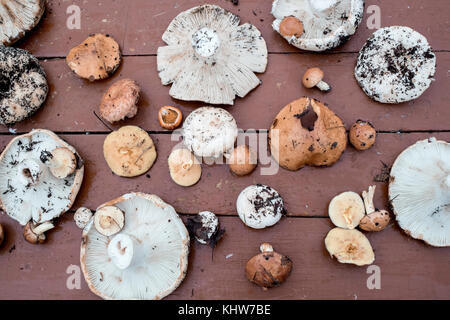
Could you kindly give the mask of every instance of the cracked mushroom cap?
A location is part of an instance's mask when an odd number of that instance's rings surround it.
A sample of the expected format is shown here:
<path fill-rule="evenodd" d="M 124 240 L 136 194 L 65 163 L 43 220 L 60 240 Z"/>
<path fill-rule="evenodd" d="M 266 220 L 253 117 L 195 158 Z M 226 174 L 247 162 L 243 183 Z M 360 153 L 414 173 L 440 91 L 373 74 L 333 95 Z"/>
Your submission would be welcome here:
<path fill-rule="evenodd" d="M 304 97 L 293 102 L 284 107 L 278 114 L 273 122 L 269 132 L 269 141 L 272 155 L 277 162 L 284 168 L 292 171 L 298 170 L 305 166 L 329 166 L 338 161 L 345 149 L 347 144 L 347 135 L 345 127 L 341 119 L 324 104 L 316 100 Z"/>
<path fill-rule="evenodd" d="M 272 5 L 272 14 L 275 18 L 272 24 L 274 30 L 279 33 L 292 45 L 303 50 L 316 51 L 322 51 L 334 48 L 346 42 L 356 31 L 363 17 L 364 11 L 364 0 L 275 0 Z M 280 27 L 284 19 L 293 17 L 297 18 L 303 25 L 303 33 L 295 35 L 291 35 L 284 33 Z"/>
<path fill-rule="evenodd" d="M 392 166 L 389 187 L 389 197 L 393 211 L 401 228 L 412 237 L 424 241 L 430 245 L 437 247 L 443 247 L 450 246 L 450 144 L 444 141 L 439 141 L 433 138 L 420 141 L 409 147 L 400 154 Z"/>
<path fill-rule="evenodd" d="M 189 234 L 182 221 L 172 206 L 168 205 L 157 196 L 140 193 L 130 193 L 102 205 L 102 206 L 116 206 L 125 213 L 125 226 L 119 233 L 111 237 L 100 234 L 93 225 L 93 218 L 83 231 L 80 257 L 82 270 L 86 281 L 91 291 L 104 299 L 143 299 L 156 300 L 161 299 L 173 292 L 183 280 L 187 271 L 189 247 Z"/>
<path fill-rule="evenodd" d="M 233 149 L 238 133 L 236 121 L 230 113 L 224 109 L 211 107 L 201 107 L 190 113 L 183 123 L 183 141 L 185 146 L 197 156 L 202 157 L 218 158 Z"/>
<path fill-rule="evenodd" d="M 44 129 L 39 129 L 14 138 L 7 146 L 0 157 L 0 204 L 2 209 L 11 217 L 23 225 L 32 220 L 36 225 L 56 218 L 70 209 L 75 199 L 83 180 L 84 166 L 83 162 L 75 149 L 52 132 Z M 49 165 L 52 155 L 52 151 L 58 148 L 68 148 L 77 158 L 75 172 L 62 179 L 55 177 L 50 171 Z"/>
<path fill-rule="evenodd" d="M 0 2 L 0 18 L 1 22 L 0 27 L 0 42 L 4 45 L 10 45 L 22 38 L 25 34 L 36 26 L 39 22 L 45 10 L 46 0 L 4 0 Z"/>
<path fill-rule="evenodd" d="M 256 27 L 247 23 L 239 26 L 240 18 L 232 13 L 214 5 L 202 5 L 188 10 L 181 13 L 172 21 L 162 37 L 167 46 L 157 48 L 157 68 L 163 85 L 172 84 L 169 94 L 174 98 L 187 101 L 200 101 L 212 104 L 224 104 L 233 105 L 236 95 L 242 98 L 259 85 L 260 81 L 255 72 L 262 73 L 266 70 L 268 55 L 266 44 L 259 31 Z"/>

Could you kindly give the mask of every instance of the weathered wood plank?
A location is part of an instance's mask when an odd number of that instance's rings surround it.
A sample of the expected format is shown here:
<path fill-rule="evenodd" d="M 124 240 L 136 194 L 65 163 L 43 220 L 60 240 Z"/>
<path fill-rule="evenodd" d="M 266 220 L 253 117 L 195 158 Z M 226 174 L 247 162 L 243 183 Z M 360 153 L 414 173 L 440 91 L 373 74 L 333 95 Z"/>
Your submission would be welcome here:
<path fill-rule="evenodd" d="M 245 129 L 268 129 L 279 110 L 288 103 L 302 96 L 310 96 L 325 102 L 341 117 L 348 127 L 358 119 L 370 120 L 378 130 L 392 131 L 403 130 L 450 130 L 450 109 L 447 104 L 450 99 L 450 79 L 446 68 L 438 68 L 435 82 L 418 100 L 399 105 L 389 105 L 377 103 L 366 96 L 357 83 L 353 75 L 356 54 L 330 55 L 304 54 L 306 55 L 271 55 L 267 72 L 260 76 L 263 84 L 243 99 L 237 98 L 234 106 L 226 107 L 236 119 L 239 127 Z M 33 117 L 14 126 L 20 133 L 39 126 L 56 131 L 104 131 L 108 129 L 94 116 L 93 111 L 97 112 L 103 94 L 114 81 L 126 77 L 134 79 L 142 86 L 142 95 L 139 112 L 135 118 L 118 123 L 115 127 L 127 124 L 136 124 L 148 130 L 157 131 L 162 130 L 157 119 L 157 114 L 160 107 L 169 104 L 179 106 L 185 116 L 202 104 L 185 102 L 174 100 L 168 95 L 170 87 L 162 85 L 156 71 L 156 57 L 126 57 L 120 68 L 111 79 L 92 83 L 78 78 L 72 73 L 63 60 L 49 60 L 42 63 L 48 75 L 50 90 L 47 102 Z M 324 70 L 326 80 L 334 88 L 328 93 L 323 93 L 318 90 L 304 88 L 301 83 L 301 78 L 306 69 L 313 66 L 319 66 Z M 450 65 L 450 53 L 437 53 L 438 66 Z M 9 129 L 1 125 L 0 131 L 5 131 Z"/>

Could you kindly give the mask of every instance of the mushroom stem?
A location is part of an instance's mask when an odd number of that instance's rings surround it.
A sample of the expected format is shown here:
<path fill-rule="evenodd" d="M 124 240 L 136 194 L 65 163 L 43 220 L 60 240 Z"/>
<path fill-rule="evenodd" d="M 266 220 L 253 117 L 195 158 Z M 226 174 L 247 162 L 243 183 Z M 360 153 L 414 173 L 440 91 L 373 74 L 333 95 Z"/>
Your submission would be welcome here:
<path fill-rule="evenodd" d="M 44 166 L 39 162 L 33 159 L 24 159 L 18 167 L 18 180 L 24 185 L 36 185 L 39 181 L 44 171 Z"/>
<path fill-rule="evenodd" d="M 260 250 L 262 253 L 269 252 L 273 252 L 273 248 L 271 244 L 267 243 L 262 243 L 260 246 Z"/>
<path fill-rule="evenodd" d="M 32 225 L 32 230 L 35 234 L 39 235 L 43 234 L 47 231 L 55 227 L 54 226 L 51 222 L 48 221 L 34 227 Z"/>
<path fill-rule="evenodd" d="M 362 196 L 364 201 L 364 205 L 366 210 L 366 213 L 367 215 L 373 212 L 375 212 L 375 208 L 374 206 L 373 199 L 376 187 L 376 185 L 372 185 L 374 186 L 369 186 L 368 191 L 364 191 L 362 192 Z"/>
<path fill-rule="evenodd" d="M 327 83 L 324 81 L 319 81 L 321 82 L 317 83 L 316 87 L 317 87 L 322 91 L 327 92 L 331 90 L 331 86 Z"/>
<path fill-rule="evenodd" d="M 194 162 L 190 159 L 187 161 L 183 162 L 182 167 L 183 169 L 187 171 L 192 167 L 193 163 Z"/>
<path fill-rule="evenodd" d="M 108 255 L 116 267 L 123 270 L 127 268 L 131 265 L 133 259 L 134 253 L 134 245 L 133 241 L 131 237 L 125 234 L 121 233 L 114 236 L 108 245 Z"/>

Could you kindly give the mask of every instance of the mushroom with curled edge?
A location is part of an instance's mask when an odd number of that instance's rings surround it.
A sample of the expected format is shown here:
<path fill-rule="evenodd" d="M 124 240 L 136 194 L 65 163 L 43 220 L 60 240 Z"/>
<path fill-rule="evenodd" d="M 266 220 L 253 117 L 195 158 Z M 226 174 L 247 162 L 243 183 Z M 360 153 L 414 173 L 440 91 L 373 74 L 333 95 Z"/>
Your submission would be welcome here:
<path fill-rule="evenodd" d="M 154 300 L 161 299 L 173 292 L 183 280 L 187 271 L 189 247 L 189 234 L 183 222 L 172 207 L 156 196 L 142 193 L 128 193 L 99 207 L 115 206 L 124 213 L 125 221 L 123 229 L 118 233 L 112 236 L 106 236 L 98 232 L 94 225 L 93 218 L 83 230 L 80 256 L 81 268 L 90 290 L 97 295 L 105 299 L 149 299 Z"/>
<path fill-rule="evenodd" d="M 261 84 L 261 80 L 254 74 L 265 72 L 268 59 L 268 53 L 265 41 L 256 27 L 248 23 L 240 25 L 240 18 L 236 15 L 215 5 L 205 5 L 195 7 L 181 13 L 172 20 L 162 37 L 167 46 L 159 47 L 157 53 L 157 69 L 163 85 L 172 84 L 169 94 L 174 98 L 187 101 L 200 101 L 210 104 L 222 104 L 233 105 L 235 96 L 244 97 L 252 90 Z"/>
<path fill-rule="evenodd" d="M 171 106 L 164 106 L 159 110 L 158 115 L 158 119 L 161 126 L 162 127 L 169 130 L 173 130 L 179 127 L 182 121 L 183 116 L 181 110 L 175 107 Z"/>
<path fill-rule="evenodd" d="M 373 186 L 369 186 L 368 191 L 363 191 L 362 196 L 364 200 L 365 209 L 367 214 L 361 219 L 359 226 L 362 230 L 367 231 L 380 231 L 384 229 L 389 224 L 390 220 L 389 212 L 385 210 L 377 210 L 374 205 L 373 200 L 374 195 L 376 187 L 374 184 Z"/>
<path fill-rule="evenodd" d="M 390 173 L 389 188 L 389 198 L 393 212 L 400 227 L 411 237 L 425 241 L 429 245 L 437 247 L 450 247 L 450 143 L 432 138 L 419 141 L 406 149 L 398 156 L 393 165 Z"/>
<path fill-rule="evenodd" d="M 30 222 L 35 226 L 51 221 L 70 209 L 80 188 L 83 179 L 84 167 L 83 161 L 74 148 L 51 131 L 38 129 L 26 134 L 15 137 L 6 147 L 0 157 L 0 200 L 1 208 L 12 218 L 16 220 L 23 226 Z M 53 152 L 60 148 L 68 149 L 76 159 L 75 171 L 63 178 L 58 177 L 51 173 Z M 72 163 L 63 162 L 62 166 L 67 165 L 71 167 Z"/>
<path fill-rule="evenodd" d="M 363 17 L 364 11 L 364 0 L 274 0 L 272 6 L 272 14 L 275 18 L 272 24 L 273 29 L 282 35 L 284 39 L 294 46 L 301 49 L 311 51 L 323 51 L 337 47 L 347 41 L 356 31 Z M 302 24 L 303 30 L 301 34 L 292 34 L 284 32 L 284 25 L 287 18 L 295 19 Z"/>

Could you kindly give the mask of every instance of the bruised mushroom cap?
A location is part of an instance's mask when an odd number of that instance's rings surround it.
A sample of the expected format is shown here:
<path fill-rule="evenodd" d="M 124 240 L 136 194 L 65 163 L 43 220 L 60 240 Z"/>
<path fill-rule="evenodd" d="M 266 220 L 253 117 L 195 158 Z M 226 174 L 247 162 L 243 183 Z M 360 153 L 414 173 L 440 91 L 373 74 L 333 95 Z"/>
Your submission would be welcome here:
<path fill-rule="evenodd" d="M 364 0 L 275 0 L 272 5 L 272 14 L 275 18 L 272 25 L 274 30 L 281 34 L 291 45 L 304 50 L 315 51 L 322 51 L 334 48 L 344 43 L 350 36 L 354 34 L 362 19 L 364 11 Z M 304 33 L 300 36 L 283 36 L 280 30 L 280 26 L 283 19 L 291 16 L 295 17 L 303 23 Z"/>
<path fill-rule="evenodd" d="M 22 226 L 31 220 L 37 224 L 52 220 L 70 209 L 75 199 L 83 180 L 84 166 L 83 162 L 75 149 L 52 132 L 44 129 L 39 129 L 14 138 L 7 146 L 0 157 L 0 206 L 9 216 L 18 221 Z M 69 149 L 76 156 L 77 162 L 75 171 L 64 179 L 60 179 L 51 174 L 48 164 L 53 150 L 61 147 Z"/>
<path fill-rule="evenodd" d="M 295 171 L 307 165 L 312 166 L 328 166 L 333 164 L 338 161 L 345 149 L 347 144 L 347 135 L 345 127 L 341 119 L 332 112 L 328 107 L 316 100 L 304 97 L 293 102 L 284 107 L 278 114 L 273 122 L 269 131 L 269 142 L 272 155 L 277 162 L 284 168 Z"/>
<path fill-rule="evenodd" d="M 48 90 L 48 85 L 45 72 L 35 57 L 25 50 L 11 47 L 0 46 L 0 124 L 11 125 L 23 120 L 34 114 L 41 106 L 47 98 Z"/>
<path fill-rule="evenodd" d="M 91 81 L 103 79 L 107 78 L 115 72 L 119 66 L 121 61 L 121 54 L 119 45 L 111 36 L 99 33 L 91 35 L 87 38 L 79 45 L 71 49 L 66 58 L 66 62 L 71 70 L 80 77 Z"/>
<path fill-rule="evenodd" d="M 268 186 L 260 184 L 252 185 L 244 189 L 239 195 L 236 204 L 238 214 L 241 220 L 249 227 L 256 229 L 261 229 L 272 226 L 277 223 L 286 212 L 283 200 L 276 190 Z"/>
<path fill-rule="evenodd" d="M 189 235 L 183 223 L 172 206 L 168 205 L 157 196 L 140 193 L 130 193 L 101 206 L 116 206 L 125 213 L 125 225 L 121 232 L 112 237 L 104 236 L 97 231 L 92 219 L 83 231 L 80 258 L 82 272 L 91 291 L 104 299 L 162 299 L 176 289 L 184 278 L 187 271 L 189 244 Z M 116 264 L 108 253 L 109 243 L 114 240 L 119 245 L 118 236 L 122 237 L 121 247 L 126 250 L 123 245 L 132 240 L 132 256 L 127 267 L 125 259 L 118 259 L 120 265 Z M 113 259 L 117 261 L 117 256 Z"/>
<path fill-rule="evenodd" d="M 356 193 L 351 191 L 347 191 L 340 194 L 334 197 L 330 202 L 328 212 L 329 212 L 329 216 L 335 226 L 347 229 L 353 229 L 357 227 L 365 215 L 365 208 L 364 203 L 360 195 Z"/>
<path fill-rule="evenodd" d="M 169 94 L 176 99 L 188 101 L 201 101 L 212 104 L 225 104 L 232 105 L 236 95 L 242 98 L 259 85 L 260 81 L 254 72 L 262 73 L 266 70 L 268 55 L 266 44 L 259 31 L 256 27 L 247 23 L 239 26 L 240 18 L 232 13 L 214 5 L 202 5 L 188 10 L 181 13 L 172 21 L 162 37 L 167 46 L 157 48 L 157 68 L 163 85 L 172 84 Z"/>
<path fill-rule="evenodd" d="M 233 149 L 238 133 L 236 121 L 230 113 L 224 109 L 211 107 L 202 107 L 197 109 L 188 115 L 183 124 L 183 141 L 186 147 L 190 150 L 197 156 L 210 158 L 218 158 Z"/>
<path fill-rule="evenodd" d="M 100 104 L 100 114 L 103 118 L 111 123 L 134 117 L 137 113 L 138 109 L 137 105 L 140 95 L 140 87 L 134 80 L 126 78 L 127 79 L 122 79 L 113 83 L 105 93 Z"/>
<path fill-rule="evenodd" d="M 334 228 L 326 235 L 325 242 L 326 248 L 332 257 L 336 257 L 340 263 L 345 263 L 354 264 L 360 266 L 372 264 L 375 259 L 375 256 L 373 250 L 369 241 L 365 235 L 356 229 L 350 229 Z"/>
<path fill-rule="evenodd" d="M 46 0 L 4 0 L 0 2 L 0 19 L 2 22 L 0 25 L 0 40 L 3 45 L 10 45 L 22 38 L 25 34 L 36 26 L 39 22 L 45 10 Z"/>
<path fill-rule="evenodd" d="M 424 36 L 410 28 L 401 26 L 392 26 L 377 30 L 367 41 L 362 48 L 359 53 L 354 73 L 356 79 L 363 90 L 369 97 L 376 101 L 383 103 L 396 104 L 412 100 L 421 96 L 434 80 L 436 65 L 436 56 Z"/>
<path fill-rule="evenodd" d="M 400 226 L 404 231 L 414 238 L 423 240 L 430 245 L 437 247 L 443 247 L 450 246 L 450 144 L 444 141 L 439 141 L 434 138 L 420 141 L 409 147 L 400 154 L 392 166 L 389 187 L 389 197 L 393 211 Z"/>

